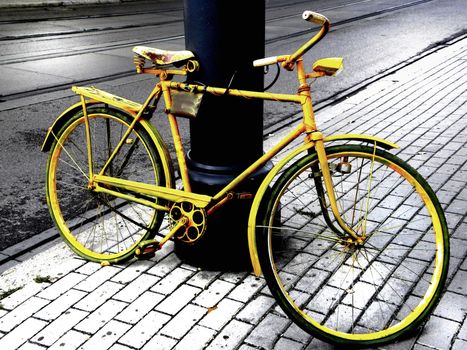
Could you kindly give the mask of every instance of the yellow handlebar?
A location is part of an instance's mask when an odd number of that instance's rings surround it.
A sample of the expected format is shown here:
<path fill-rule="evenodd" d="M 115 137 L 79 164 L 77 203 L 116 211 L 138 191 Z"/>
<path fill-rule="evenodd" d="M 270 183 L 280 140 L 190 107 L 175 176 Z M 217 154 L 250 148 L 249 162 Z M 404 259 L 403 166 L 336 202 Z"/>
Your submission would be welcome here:
<path fill-rule="evenodd" d="M 329 22 L 329 20 L 323 15 L 316 12 L 310 11 L 304 11 L 302 15 L 302 18 L 307 21 L 312 22 L 319 25 L 323 25 L 326 22 L 330 23 Z"/>
<path fill-rule="evenodd" d="M 295 54 L 290 55 L 288 59 L 281 64 L 286 69 L 290 71 L 294 69 L 295 62 L 300 58 L 317 43 L 326 35 L 329 30 L 330 24 L 329 20 L 325 16 L 315 12 L 310 11 L 306 11 L 301 15 L 304 20 L 318 24 L 322 26 L 320 31 L 294 53 Z"/>

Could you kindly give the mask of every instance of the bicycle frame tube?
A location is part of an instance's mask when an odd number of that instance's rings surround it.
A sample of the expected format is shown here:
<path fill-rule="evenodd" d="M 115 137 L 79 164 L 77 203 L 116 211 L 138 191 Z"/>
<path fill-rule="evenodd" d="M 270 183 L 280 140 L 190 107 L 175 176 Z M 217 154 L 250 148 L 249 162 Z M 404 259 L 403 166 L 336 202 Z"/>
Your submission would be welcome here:
<path fill-rule="evenodd" d="M 89 181 L 91 181 L 92 183 L 93 171 L 92 149 L 91 138 L 89 120 L 87 112 L 86 102 L 85 101 L 84 96 L 81 95 L 80 97 L 82 105 L 84 118 L 85 120 L 85 126 L 86 136 L 88 159 L 89 177 Z"/>
<path fill-rule="evenodd" d="M 136 115 L 134 119 L 120 141 L 117 145 L 107 161 L 99 173 L 99 175 L 103 175 L 108 167 L 127 139 L 139 121 L 141 120 L 142 114 L 148 106 L 154 97 L 157 103 L 161 93 L 161 88 L 159 84 L 157 84 L 141 108 Z"/>
<path fill-rule="evenodd" d="M 172 113 L 168 113 L 168 118 L 176 152 L 177 159 L 184 190 L 191 193 L 191 186 L 189 178 L 185 155 L 176 117 Z M 162 90 L 166 107 L 166 109 L 170 111 L 172 106 L 172 100 L 170 92 L 169 85 L 163 81 L 161 81 Z"/>

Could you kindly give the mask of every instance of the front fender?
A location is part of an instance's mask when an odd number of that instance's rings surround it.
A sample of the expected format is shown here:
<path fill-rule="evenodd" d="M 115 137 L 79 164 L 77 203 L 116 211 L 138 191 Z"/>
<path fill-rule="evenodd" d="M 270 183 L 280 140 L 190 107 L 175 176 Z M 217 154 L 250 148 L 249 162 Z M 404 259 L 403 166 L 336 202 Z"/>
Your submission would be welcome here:
<path fill-rule="evenodd" d="M 279 161 L 271 170 L 267 175 L 261 184 L 256 194 L 251 207 L 248 223 L 248 242 L 250 257 L 254 272 L 258 277 L 261 273 L 261 268 L 258 256 L 256 241 L 256 220 L 262 199 L 269 187 L 270 183 L 279 172 L 291 161 L 302 153 L 306 152 L 314 147 L 314 142 L 308 142 L 295 149 Z M 390 149 L 396 149 L 400 146 L 381 138 L 367 135 L 351 134 L 339 134 L 337 135 L 332 135 L 324 138 L 325 143 L 337 141 L 354 141 L 374 144 L 379 147 L 389 150 Z"/>

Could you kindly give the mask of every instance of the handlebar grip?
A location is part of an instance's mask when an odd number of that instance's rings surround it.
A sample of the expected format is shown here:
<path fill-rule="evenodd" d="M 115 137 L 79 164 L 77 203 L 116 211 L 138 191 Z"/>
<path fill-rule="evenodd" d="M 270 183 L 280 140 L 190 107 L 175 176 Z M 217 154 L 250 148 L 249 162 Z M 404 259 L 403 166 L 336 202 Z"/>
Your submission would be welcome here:
<path fill-rule="evenodd" d="M 323 15 L 316 12 L 310 11 L 304 11 L 302 15 L 302 18 L 307 21 L 312 22 L 316 24 L 321 25 L 325 24 L 327 21 L 329 24 L 329 20 Z"/>
<path fill-rule="evenodd" d="M 255 60 L 253 63 L 254 68 L 255 67 L 258 67 L 270 65 L 274 64 L 278 62 L 278 57 L 276 56 L 272 56 L 274 57 L 269 57 Z"/>

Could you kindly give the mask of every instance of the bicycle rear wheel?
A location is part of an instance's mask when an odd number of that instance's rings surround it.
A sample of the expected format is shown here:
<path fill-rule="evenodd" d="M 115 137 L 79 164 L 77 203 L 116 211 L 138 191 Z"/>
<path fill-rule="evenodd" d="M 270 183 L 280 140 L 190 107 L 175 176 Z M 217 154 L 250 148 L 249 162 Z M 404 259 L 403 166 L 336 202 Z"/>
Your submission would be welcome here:
<path fill-rule="evenodd" d="M 120 262 L 133 257 L 133 251 L 141 241 L 152 238 L 156 233 L 162 221 L 164 212 L 106 194 L 93 191 L 88 188 L 89 174 L 85 118 L 81 110 L 64 125 L 58 133 L 54 136 L 55 140 L 50 151 L 47 165 L 46 186 L 47 200 L 50 213 L 60 233 L 68 245 L 79 255 L 91 261 L 99 261 Z M 161 163 L 161 157 L 151 136 L 141 125 L 137 125 L 115 158 L 107 169 L 105 175 L 162 186 L 166 185 L 165 178 Z M 132 117 L 114 109 L 99 107 L 88 107 L 88 114 L 91 136 L 93 167 L 94 172 L 98 174 L 132 121 Z M 156 203 L 157 199 L 149 199 Z"/>
<path fill-rule="evenodd" d="M 287 315 L 304 330 L 327 342 L 358 346 L 374 346 L 389 342 L 411 331 L 425 320 L 438 300 L 447 275 L 449 251 L 447 227 L 442 209 L 432 189 L 416 171 L 394 155 L 376 148 L 358 145 L 333 146 L 326 150 L 339 209 L 345 223 L 364 239 L 361 245 L 348 240 L 334 217 L 319 188 L 323 186 L 316 154 L 308 155 L 296 162 L 282 174 L 272 187 L 271 194 L 263 208 L 265 213 L 263 220 L 257 223 L 257 244 L 260 263 L 271 292 Z"/>

